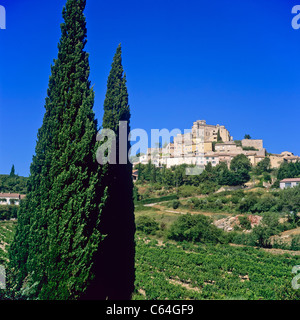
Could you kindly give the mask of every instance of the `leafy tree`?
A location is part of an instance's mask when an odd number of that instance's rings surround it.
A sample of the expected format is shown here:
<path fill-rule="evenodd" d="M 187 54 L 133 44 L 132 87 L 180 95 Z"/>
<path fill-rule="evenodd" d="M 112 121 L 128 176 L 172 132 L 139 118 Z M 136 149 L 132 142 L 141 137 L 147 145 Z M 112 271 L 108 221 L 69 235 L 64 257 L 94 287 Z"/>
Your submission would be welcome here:
<path fill-rule="evenodd" d="M 63 10 L 64 23 L 60 26 L 62 34 L 58 47 L 58 56 L 52 67 L 45 107 L 45 113 L 42 126 L 39 130 L 35 156 L 33 158 L 28 185 L 28 193 L 25 201 L 21 203 L 18 215 L 18 225 L 15 238 L 10 251 L 10 269 L 12 273 L 11 282 L 17 290 L 22 287 L 32 299 L 79 299 L 89 286 L 94 275 L 92 267 L 102 239 L 99 229 L 100 215 L 105 196 L 101 192 L 101 172 L 95 158 L 97 126 L 93 110 L 94 93 L 90 86 L 88 54 L 84 50 L 86 43 L 86 22 L 83 12 L 86 4 L 86 0 L 68 0 Z"/>
<path fill-rule="evenodd" d="M 245 134 L 244 139 L 251 139 L 251 136 L 249 134 Z"/>
<path fill-rule="evenodd" d="M 16 175 L 15 176 L 5 175 L 0 175 L 0 192 L 7 192 L 25 194 L 27 193 L 27 183 L 28 179 L 29 178 Z"/>
<path fill-rule="evenodd" d="M 277 179 L 280 180 L 287 178 L 294 178 L 300 176 L 300 162 L 298 161 L 295 163 L 291 163 L 283 162 L 280 166 L 277 173 Z"/>
<path fill-rule="evenodd" d="M 249 171 L 251 170 L 251 164 L 249 159 L 244 154 L 240 154 L 236 156 L 232 159 L 232 160 L 230 164 L 230 168 L 231 170 L 236 172 L 242 169 L 246 169 L 244 170 Z"/>
<path fill-rule="evenodd" d="M 101 216 L 100 233 L 106 236 L 101 246 L 101 250 L 94 264 L 95 276 L 94 282 L 87 292 L 86 299 L 95 299 L 126 300 L 130 299 L 134 289 L 135 271 L 134 267 L 135 249 L 135 243 L 134 238 L 135 230 L 133 194 L 132 165 L 128 160 L 128 156 L 130 145 L 127 138 L 124 143 L 119 134 L 119 129 L 124 129 L 130 132 L 130 110 L 128 102 L 128 94 L 126 84 L 126 79 L 122 65 L 121 48 L 120 44 L 116 51 L 107 83 L 107 90 L 104 103 L 103 128 L 114 131 L 116 138 L 116 156 L 117 164 L 106 164 L 102 165 L 103 175 L 103 184 L 107 189 L 107 193 L 108 197 Z M 126 152 L 127 162 L 125 165 L 118 162 L 121 153 L 119 147 L 120 144 Z M 151 170 L 151 163 L 149 167 Z"/>
<path fill-rule="evenodd" d="M 253 194 L 250 194 L 250 195 L 243 197 L 240 201 L 237 207 L 237 210 L 242 213 L 252 212 L 250 211 L 257 202 L 257 196 Z"/>
<path fill-rule="evenodd" d="M 136 220 L 136 228 L 137 230 L 149 235 L 150 234 L 155 234 L 158 229 L 159 231 L 159 225 L 157 221 L 153 218 L 148 216 L 139 216 Z"/>
<path fill-rule="evenodd" d="M 168 238 L 178 241 L 204 242 L 212 243 L 225 242 L 223 231 L 214 226 L 210 218 L 203 215 L 194 215 L 188 214 L 179 217 L 171 226 L 168 234 Z"/>
<path fill-rule="evenodd" d="M 259 175 L 265 173 L 269 173 L 271 168 L 270 163 L 270 159 L 269 157 L 265 157 L 264 159 L 259 162 L 253 170 L 255 174 Z"/>
<path fill-rule="evenodd" d="M 236 185 L 240 185 L 245 183 L 250 180 L 250 175 L 249 173 L 251 169 L 251 164 L 249 159 L 243 154 L 239 154 L 232 159 L 230 166 L 231 172 L 232 170 L 235 174 L 235 181 Z"/>

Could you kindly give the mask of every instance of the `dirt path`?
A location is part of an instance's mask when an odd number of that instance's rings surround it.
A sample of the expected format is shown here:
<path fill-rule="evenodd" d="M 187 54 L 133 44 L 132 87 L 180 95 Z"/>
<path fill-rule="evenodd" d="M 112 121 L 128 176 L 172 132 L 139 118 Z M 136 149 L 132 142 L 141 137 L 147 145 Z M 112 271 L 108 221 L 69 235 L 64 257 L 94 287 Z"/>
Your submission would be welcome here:
<path fill-rule="evenodd" d="M 291 255 L 296 256 L 300 255 L 300 251 L 287 250 L 271 248 L 272 249 L 257 247 L 252 247 L 255 248 L 260 249 L 264 251 L 272 254 L 276 254 L 280 255 L 283 254 L 287 254 Z M 245 247 L 249 248 L 249 246 L 237 244 L 230 243 L 229 245 L 231 246 L 238 247 Z"/>
<path fill-rule="evenodd" d="M 168 213 L 181 214 L 189 214 L 187 213 L 194 214 L 200 214 L 211 217 L 217 215 L 227 216 L 231 216 L 234 214 L 223 212 L 219 213 L 209 212 L 198 211 L 185 209 L 184 211 L 181 209 L 172 209 L 172 210 L 164 206 L 159 203 L 151 203 L 153 204 L 148 204 L 143 206 L 155 208 L 161 210 L 156 213 L 161 214 L 165 213 L 164 212 Z"/>

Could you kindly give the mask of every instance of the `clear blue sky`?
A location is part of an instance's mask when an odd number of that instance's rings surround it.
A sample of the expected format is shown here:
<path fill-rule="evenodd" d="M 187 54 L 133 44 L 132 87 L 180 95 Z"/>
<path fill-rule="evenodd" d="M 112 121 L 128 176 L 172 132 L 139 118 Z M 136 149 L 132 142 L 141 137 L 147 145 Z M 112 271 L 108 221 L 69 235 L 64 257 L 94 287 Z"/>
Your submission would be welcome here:
<path fill-rule="evenodd" d="M 299 69 L 300 47 L 300 31 L 291 28 L 291 10 L 294 5 L 300 4 L 300 0 L 216 0 L 212 1 L 202 0 L 87 0 L 86 10 L 88 33 L 87 51 L 90 52 L 91 78 L 96 95 L 95 110 L 97 118 L 101 121 L 108 74 L 117 45 L 121 42 L 123 50 L 123 63 L 127 75 L 129 95 L 132 114 L 132 128 L 155 129 L 189 129 L 195 120 L 206 119 L 209 124 L 224 124 L 235 139 L 241 139 L 247 132 L 254 138 L 262 138 L 268 152 L 278 153 L 288 150 L 300 156 L 299 130 L 300 112 L 300 84 Z M 5 6 L 7 14 L 7 29 L 0 32 L 0 173 L 9 173 L 13 163 L 18 174 L 27 176 L 35 147 L 37 132 L 42 123 L 46 93 L 50 71 L 50 66 L 57 54 L 57 46 L 60 36 L 61 11 L 66 0 L 0 0 L 0 5 Z"/>

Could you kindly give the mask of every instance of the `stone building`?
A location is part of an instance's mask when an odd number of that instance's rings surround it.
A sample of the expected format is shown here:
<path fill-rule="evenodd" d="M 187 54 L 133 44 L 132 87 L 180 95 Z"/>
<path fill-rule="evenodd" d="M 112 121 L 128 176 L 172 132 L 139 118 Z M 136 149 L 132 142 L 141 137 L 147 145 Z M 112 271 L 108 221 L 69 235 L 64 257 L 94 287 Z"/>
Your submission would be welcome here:
<path fill-rule="evenodd" d="M 139 162 L 145 164 L 150 161 L 157 166 L 165 166 L 169 167 L 183 164 L 204 166 L 209 162 L 214 166 L 224 161 L 229 167 L 233 158 L 241 153 L 247 156 L 253 166 L 257 165 L 261 161 L 266 157 L 266 149 L 264 148 L 262 139 L 245 139 L 238 141 L 234 141 L 228 130 L 222 125 L 208 125 L 205 120 L 199 120 L 194 122 L 190 132 L 185 132 L 174 137 L 173 142 L 168 143 L 164 148 L 149 148 L 146 155 L 140 156 Z M 300 161 L 300 157 L 295 156 L 290 152 L 283 152 L 279 155 L 269 155 L 271 164 L 271 168 L 278 168 L 283 161 L 291 162 Z"/>

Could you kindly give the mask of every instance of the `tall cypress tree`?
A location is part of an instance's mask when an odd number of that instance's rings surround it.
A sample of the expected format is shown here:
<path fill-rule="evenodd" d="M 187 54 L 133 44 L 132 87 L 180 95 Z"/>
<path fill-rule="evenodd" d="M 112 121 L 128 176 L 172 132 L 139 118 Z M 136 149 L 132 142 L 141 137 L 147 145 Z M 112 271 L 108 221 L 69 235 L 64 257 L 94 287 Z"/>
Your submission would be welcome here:
<path fill-rule="evenodd" d="M 45 107 L 46 111 L 41 129 L 39 130 L 35 156 L 32 163 L 27 198 L 21 206 L 18 217 L 18 226 L 14 242 L 11 247 L 10 256 L 12 275 L 12 281 L 16 281 L 16 290 L 26 283 L 31 296 L 44 299 L 78 299 L 84 293 L 93 277 L 93 262 L 102 239 L 99 229 L 100 215 L 105 192 L 101 184 L 101 172 L 96 160 L 96 144 L 97 124 L 93 111 L 94 93 L 90 86 L 88 54 L 84 50 L 86 43 L 86 21 L 83 13 L 87 0 L 68 0 L 63 10 L 64 22 L 61 26 L 62 35 L 58 47 L 59 51 L 51 73 Z"/>
<path fill-rule="evenodd" d="M 10 177 L 15 177 L 15 168 L 13 164 L 10 172 Z"/>
<path fill-rule="evenodd" d="M 98 299 L 121 300 L 130 300 L 134 289 L 135 271 L 134 265 L 135 249 L 134 235 L 135 231 L 132 171 L 132 165 L 129 161 L 128 154 L 130 147 L 127 136 L 122 138 L 119 134 L 120 125 L 120 121 L 124 122 L 123 129 L 130 133 L 130 110 L 128 102 L 128 94 L 126 84 L 126 79 L 122 65 L 121 50 L 120 44 L 113 59 L 112 67 L 108 78 L 106 95 L 104 105 L 103 128 L 114 130 L 116 137 L 116 158 L 117 164 L 106 164 L 102 166 L 103 174 L 103 183 L 107 188 L 107 200 L 101 215 L 100 232 L 106 237 L 101 244 L 97 262 L 95 265 L 96 275 L 94 285 L 90 287 L 87 298 Z M 119 162 L 119 157 L 121 152 L 120 148 L 125 150 L 127 163 Z"/>

